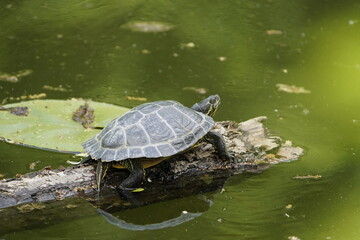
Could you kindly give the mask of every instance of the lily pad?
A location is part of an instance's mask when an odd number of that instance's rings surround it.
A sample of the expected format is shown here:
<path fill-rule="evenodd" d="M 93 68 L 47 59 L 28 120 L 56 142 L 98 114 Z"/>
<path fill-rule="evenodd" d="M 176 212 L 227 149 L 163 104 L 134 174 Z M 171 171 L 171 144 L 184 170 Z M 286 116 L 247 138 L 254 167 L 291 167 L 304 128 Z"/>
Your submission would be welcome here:
<path fill-rule="evenodd" d="M 128 111 L 130 109 L 110 104 L 76 99 L 71 100 L 34 100 L 5 105 L 6 108 L 15 107 L 28 107 L 29 111 L 28 116 L 17 116 L 7 111 L 0 111 L 0 138 L 6 142 L 49 150 L 64 152 L 78 153 L 83 151 L 81 144 L 102 130 L 90 128 L 86 129 L 80 124 L 76 122 L 72 119 L 73 113 L 82 105 L 86 102 L 90 107 L 94 109 L 95 118 L 92 127 L 104 127 L 112 120 Z"/>

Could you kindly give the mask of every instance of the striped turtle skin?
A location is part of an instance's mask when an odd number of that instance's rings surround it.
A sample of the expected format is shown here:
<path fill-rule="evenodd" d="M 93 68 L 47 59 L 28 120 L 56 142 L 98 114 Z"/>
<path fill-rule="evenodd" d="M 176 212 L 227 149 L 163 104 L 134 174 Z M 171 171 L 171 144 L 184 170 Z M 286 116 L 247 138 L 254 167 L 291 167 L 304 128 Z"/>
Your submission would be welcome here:
<path fill-rule="evenodd" d="M 99 160 L 103 162 L 120 161 L 127 159 L 142 158 L 151 158 L 168 157 L 183 151 L 191 147 L 212 129 L 215 123 L 211 117 L 199 112 L 184 106 L 176 101 L 166 100 L 168 101 L 158 101 L 137 106 L 125 114 L 111 121 L 102 131 L 92 138 L 82 144 L 86 152 L 90 155 L 92 159 Z"/>

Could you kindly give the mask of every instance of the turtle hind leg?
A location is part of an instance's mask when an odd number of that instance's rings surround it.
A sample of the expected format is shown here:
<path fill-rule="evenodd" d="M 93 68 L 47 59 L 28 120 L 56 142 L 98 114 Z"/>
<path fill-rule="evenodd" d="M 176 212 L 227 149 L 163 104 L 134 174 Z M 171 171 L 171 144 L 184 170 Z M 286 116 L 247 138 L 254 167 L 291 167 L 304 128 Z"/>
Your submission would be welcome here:
<path fill-rule="evenodd" d="M 230 161 L 233 159 L 228 152 L 226 148 L 226 145 L 223 137 L 219 132 L 211 131 L 206 135 L 206 141 L 207 141 L 214 145 L 218 154 L 221 157 L 219 158 L 225 159 Z"/>
<path fill-rule="evenodd" d="M 130 175 L 120 184 L 119 188 L 122 190 L 130 191 L 137 190 L 137 186 L 139 186 L 143 181 L 145 177 L 145 171 L 142 166 L 142 165 L 138 159 L 126 159 L 122 164 L 130 171 Z"/>
<path fill-rule="evenodd" d="M 96 171 L 96 180 L 97 186 L 97 190 L 99 193 L 101 188 L 102 182 L 102 181 L 104 178 L 108 169 L 109 165 L 109 163 L 104 163 L 100 160 L 98 160 Z"/>

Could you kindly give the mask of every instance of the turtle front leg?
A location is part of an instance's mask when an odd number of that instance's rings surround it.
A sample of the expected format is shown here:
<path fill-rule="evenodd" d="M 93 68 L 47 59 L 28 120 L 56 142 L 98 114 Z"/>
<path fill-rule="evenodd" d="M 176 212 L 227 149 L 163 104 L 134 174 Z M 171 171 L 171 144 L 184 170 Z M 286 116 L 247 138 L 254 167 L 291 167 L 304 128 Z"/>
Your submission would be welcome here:
<path fill-rule="evenodd" d="M 126 159 L 122 164 L 130 171 L 130 175 L 120 184 L 119 188 L 123 190 L 130 191 L 135 190 L 138 188 L 135 186 L 139 186 L 143 181 L 145 177 L 145 171 L 142 166 L 142 165 L 138 159 Z"/>
<path fill-rule="evenodd" d="M 214 145 L 215 148 L 220 158 L 225 159 L 231 161 L 232 159 L 226 148 L 226 145 L 223 136 L 219 132 L 211 131 L 206 135 L 206 141 L 207 141 Z"/>

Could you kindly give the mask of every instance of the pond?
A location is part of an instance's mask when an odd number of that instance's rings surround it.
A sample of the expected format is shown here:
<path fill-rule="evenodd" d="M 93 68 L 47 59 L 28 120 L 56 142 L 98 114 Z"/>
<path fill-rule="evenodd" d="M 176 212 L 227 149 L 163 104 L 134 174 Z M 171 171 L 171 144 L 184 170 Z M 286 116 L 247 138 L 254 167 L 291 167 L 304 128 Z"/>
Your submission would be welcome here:
<path fill-rule="evenodd" d="M 235 176 L 227 181 L 222 192 L 215 192 L 168 201 L 118 213 L 126 221 L 146 224 L 160 222 L 176 217 L 183 211 L 199 212 L 194 218 L 181 224 L 150 230 L 137 231 L 113 225 L 85 201 L 79 203 L 82 207 L 74 210 L 78 217 L 63 221 L 60 215 L 67 214 L 63 206 L 58 207 L 59 219 L 49 223 L 45 217 L 42 225 L 23 228 L 0 229 L 0 239 L 192 239 L 360 239 L 360 186 L 359 142 L 360 138 L 360 2 L 353 0 L 341 1 L 331 0 L 309 1 L 262 0 L 224 1 L 73 1 L 5 1 L 0 2 L 0 73 L 0 98 L 3 104 L 15 102 L 22 96 L 39 95 L 49 99 L 90 98 L 96 101 L 132 107 L 146 101 L 173 99 L 189 106 L 211 94 L 220 94 L 222 103 L 214 119 L 242 121 L 262 115 L 269 117 L 265 124 L 274 135 L 278 135 L 305 149 L 305 154 L 297 161 L 277 165 L 260 174 L 248 174 Z M 0 142 L 0 174 L 9 177 L 28 172 L 31 163 L 36 162 L 35 171 L 51 164 L 55 169 L 73 158 L 69 155 L 10 145 Z M 292 179 L 298 175 L 321 175 L 320 179 Z M 298 86 L 289 92 L 282 91 L 284 86 Z M 1 222 L 7 221 L 0 211 Z"/>

